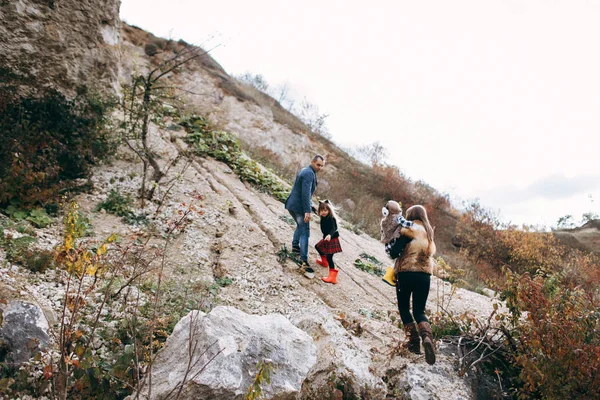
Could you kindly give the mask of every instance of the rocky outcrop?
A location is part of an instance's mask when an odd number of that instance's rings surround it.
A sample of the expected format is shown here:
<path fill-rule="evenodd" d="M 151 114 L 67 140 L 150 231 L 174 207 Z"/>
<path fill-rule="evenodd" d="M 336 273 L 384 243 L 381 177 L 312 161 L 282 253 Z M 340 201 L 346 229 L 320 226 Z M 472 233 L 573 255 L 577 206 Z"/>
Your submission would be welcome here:
<path fill-rule="evenodd" d="M 118 77 L 118 68 L 121 28 L 119 16 L 120 0 L 19 0 L 0 3 L 0 68 L 0 83 L 7 83 L 24 87 L 28 84 L 34 86 L 52 86 L 67 94 L 72 94 L 77 90 L 90 86 L 104 93 L 117 93 L 119 84 Z"/>
<path fill-rule="evenodd" d="M 332 316 L 322 312 L 315 312 L 300 315 L 294 323 L 315 338 L 319 356 L 316 367 L 311 370 L 309 380 L 313 386 L 317 387 L 326 383 L 332 374 L 338 377 L 351 376 L 355 392 L 360 393 L 361 388 L 366 388 L 371 398 L 385 398 L 386 388 L 381 378 L 373 375 L 370 370 L 372 359 L 369 347 L 348 333 Z"/>
<path fill-rule="evenodd" d="M 46 348 L 49 341 L 48 331 L 49 327 L 41 308 L 34 304 L 22 301 L 13 301 L 7 305 L 1 313 L 0 342 L 6 354 L 6 360 L 10 363 L 21 363 L 26 361 L 37 352 Z"/>
<path fill-rule="evenodd" d="M 254 381 L 257 370 L 257 364 L 261 361 L 270 360 L 273 368 L 270 384 L 260 386 L 268 399 L 295 399 L 307 374 L 316 361 L 316 349 L 311 338 L 282 315 L 272 314 L 261 316 L 247 314 L 235 308 L 221 306 L 214 308 L 208 315 L 195 310 L 179 321 L 154 364 L 152 371 L 151 399 L 162 399 L 170 393 L 176 393 L 185 380 L 179 399 L 206 399 L 223 400 L 240 399 Z M 191 348 L 192 359 L 188 356 Z"/>
<path fill-rule="evenodd" d="M 600 254 L 600 219 L 596 219 L 590 221 L 578 228 L 563 230 L 558 230 L 554 231 L 554 234 L 561 243 L 567 246 L 581 250 Z"/>

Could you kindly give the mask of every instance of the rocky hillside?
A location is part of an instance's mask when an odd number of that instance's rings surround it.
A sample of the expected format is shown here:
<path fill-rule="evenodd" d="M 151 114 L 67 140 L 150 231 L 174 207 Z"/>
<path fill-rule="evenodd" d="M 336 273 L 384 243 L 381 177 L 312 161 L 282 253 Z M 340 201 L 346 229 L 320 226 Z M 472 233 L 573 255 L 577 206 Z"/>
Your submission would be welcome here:
<path fill-rule="evenodd" d="M 213 126 L 236 135 L 245 149 L 272 168 L 289 181 L 293 181 L 296 172 L 307 164 L 314 154 L 322 154 L 326 159 L 327 168 L 320 173 L 317 197 L 332 199 L 349 221 L 365 232 L 378 233 L 378 217 L 382 202 L 399 193 L 407 207 L 413 204 L 424 204 L 430 211 L 430 218 L 436 230 L 438 248 L 448 252 L 452 249 L 451 240 L 456 230 L 457 216 L 441 194 L 421 181 L 416 183 L 405 177 L 394 181 L 394 176 L 374 175 L 372 169 L 354 159 L 325 137 L 312 133 L 309 128 L 272 98 L 250 86 L 241 83 L 227 74 L 223 68 L 211 58 L 207 53 L 168 77 L 168 83 L 178 88 L 177 95 L 185 106 L 186 112 L 196 113 L 207 116 Z M 121 82 L 129 82 L 131 71 L 142 71 L 150 65 L 157 65 L 171 54 L 172 49 L 188 44 L 164 40 L 135 27 L 124 25 L 123 29 Z M 368 185 L 376 187 L 390 185 L 395 187 L 384 194 L 375 195 L 368 193 Z M 147 56 L 148 45 L 152 50 L 152 56 Z M 379 185 L 373 180 L 382 180 Z"/>
<path fill-rule="evenodd" d="M 30 387 L 39 384 L 38 396 L 51 396 L 43 380 L 56 379 L 57 371 L 46 368 L 48 360 L 60 358 L 58 351 L 65 344 L 63 318 L 81 311 L 80 321 L 69 327 L 69 339 L 90 338 L 85 351 L 80 347 L 61 361 L 68 371 L 90 360 L 100 360 L 89 369 L 118 365 L 123 356 L 137 351 L 129 324 L 138 316 L 154 328 L 158 324 L 165 336 L 173 330 L 152 369 L 133 369 L 125 362 L 124 373 L 115 366 L 108 384 L 119 387 L 118 399 L 140 387 L 122 389 L 129 376 L 140 373 L 152 378 L 141 391 L 142 397 L 165 398 L 177 392 L 177 382 L 189 382 L 178 398 L 242 398 L 264 356 L 275 360 L 272 386 L 264 382 L 261 386 L 269 398 L 324 398 L 319 394 L 337 384 L 331 398 L 352 392 L 365 398 L 455 399 L 476 398 L 484 390 L 473 373 L 458 374 L 456 347 L 440 341 L 438 360 L 434 367 L 426 364 L 423 356 L 411 355 L 397 348 L 404 335 L 399 327 L 394 289 L 358 266 L 380 262 L 379 270 L 391 264 L 379 242 L 342 221 L 339 225 L 343 252 L 335 257 L 340 271 L 337 285 L 324 284 L 319 278 L 328 272 L 317 265 L 317 278 L 310 280 L 301 275 L 295 263 L 280 257 L 283 244 L 289 247 L 294 227 L 281 202 L 248 183 L 242 182 L 230 166 L 213 158 L 195 156 L 176 117 L 165 116 L 160 125 L 150 126 L 149 143 L 163 167 L 180 157 L 157 186 L 153 203 L 120 201 L 129 208 L 118 217 L 107 203 L 116 199 L 137 198 L 144 168 L 129 148 L 123 144 L 112 158 L 92 171 L 87 190 L 74 196 L 80 217 L 78 224 L 86 232 L 79 246 L 92 248 L 100 256 L 106 254 L 115 269 L 80 275 L 77 292 L 68 272 L 75 266 L 63 257 L 69 244 L 62 221 L 68 211 L 66 206 L 42 228 L 2 217 L 2 247 L 0 251 L 0 316 L 3 357 L 22 360 L 33 350 L 45 351 L 28 365 Z M 143 73 L 160 60 L 162 41 L 151 52 L 146 45 L 154 38 L 147 33 L 125 25 L 120 35 L 113 30 L 120 25 L 113 12 L 107 17 L 85 12 L 67 2 L 20 2 L 0 5 L 3 15 L 17 16 L 25 28 L 9 43 L 23 43 L 3 53 L 3 65 L 12 65 L 17 54 L 30 48 L 32 70 L 45 63 L 54 71 L 62 71 L 67 60 L 71 68 L 53 77 L 70 91 L 80 78 L 108 78 L 107 86 L 115 87 L 114 71 L 119 70 L 119 81 L 129 82 L 134 71 Z M 169 83 L 182 90 L 181 100 L 187 112 L 205 115 L 213 125 L 238 136 L 247 146 L 265 148 L 286 162 L 292 172 L 308 163 L 314 153 L 322 153 L 330 161 L 320 182 L 322 192 L 336 176 L 336 161 L 347 157 L 334 146 L 302 131 L 297 122 L 274 105 L 266 106 L 247 94 L 210 57 L 202 57 L 168 78 Z M 494 310 L 491 298 L 433 279 L 427 313 L 446 310 L 486 319 Z M 54 23 L 57 37 L 66 37 L 54 46 L 53 59 L 33 57 L 37 31 L 47 38 Z M 27 255 L 49 252 L 59 261 L 54 268 L 31 272 Z M 189 361 L 178 352 L 186 346 L 204 362 L 186 369 Z M 283 341 L 279 329 L 298 339 L 282 346 L 256 344 L 266 340 Z M 313 248 L 321 234 L 315 222 L 311 224 L 310 261 L 317 255 Z M 194 317 L 205 323 L 196 345 L 192 346 Z M 77 375 L 77 390 L 97 390 L 92 372 L 85 386 Z M 115 10 L 115 4 L 84 2 L 89 9 Z M 233 321 L 242 324 L 254 336 L 235 336 Z M 0 381 L 0 388 L 16 391 L 20 382 Z M 119 67 L 114 69 L 115 52 L 108 47 L 119 46 Z M 1 32 L 14 34 L 16 26 L 3 24 Z M 151 340 L 163 346 L 157 327 Z M 176 230 L 170 229 L 181 214 L 185 217 Z M 105 248 L 101 243 L 115 233 L 118 239 L 110 239 Z M 212 343 L 207 332 L 220 332 Z M 27 243 L 20 254 L 15 242 Z M 203 310 L 203 315 L 188 313 L 193 309 Z M 104 57 L 112 63 L 93 63 Z M 160 303 L 160 314 L 150 312 Z"/>
<path fill-rule="evenodd" d="M 404 393 L 405 398 L 475 398 L 469 377 L 458 377 L 454 368 L 456 361 L 455 349 L 440 342 L 439 362 L 429 367 L 423 357 L 394 353 L 395 345 L 405 337 L 398 327 L 394 290 L 377 276 L 358 269 L 353 263 L 365 253 L 390 265 L 381 245 L 376 239 L 340 228 L 344 252 L 335 258 L 341 271 L 337 285 L 324 284 L 318 277 L 326 275 L 326 270 L 319 267 L 316 279 L 309 280 L 299 273 L 297 265 L 290 261 L 279 263 L 277 253 L 283 244 L 290 241 L 293 229 L 282 203 L 244 183 L 224 164 L 211 159 L 196 159 L 178 178 L 176 170 L 168 179 L 176 179 L 157 222 L 177 214 L 183 203 L 196 202 L 201 211 L 169 247 L 163 278 L 171 288 L 180 288 L 167 295 L 176 296 L 201 284 L 211 286 L 225 278 L 231 281 L 214 295 L 199 291 L 200 301 L 207 311 L 217 305 L 232 306 L 249 314 L 262 315 L 274 313 L 283 315 L 311 336 L 316 346 L 316 364 L 312 366 L 303 386 L 307 391 L 311 384 L 323 384 L 331 374 L 352 376 L 358 387 L 367 386 L 372 398 L 382 398 L 393 393 Z M 139 226 L 126 224 L 120 218 L 94 210 L 114 190 L 134 196 L 141 174 L 141 166 L 125 151 L 116 160 L 95 170 L 92 179 L 94 191 L 76 197 L 82 212 L 90 216 L 95 238 L 102 238 L 116 232 L 121 238 L 130 238 L 141 231 Z M 39 305 L 48 317 L 50 329 L 57 329 L 65 287 L 59 271 L 50 270 L 43 274 L 30 273 L 21 267 L 7 263 L 2 269 L 0 277 L 4 307 L 17 299 Z M 490 298 L 460 289 L 453 290 L 449 284 L 435 278 L 430 293 L 429 314 L 443 307 L 458 312 L 469 312 L 483 318 L 493 310 Z M 180 141 L 182 132 L 162 132 L 154 130 L 152 141 L 166 159 L 186 145 Z M 40 248 L 48 248 L 60 242 L 60 227 L 58 222 L 35 233 Z M 114 302 L 106 319 L 122 317 L 122 299 Z M 314 245 L 320 234 L 317 224 L 312 224 L 310 245 Z M 152 215 L 157 206 L 153 203 L 146 211 Z M 309 259 L 314 260 L 317 252 L 311 250 Z"/>
<path fill-rule="evenodd" d="M 0 82 L 18 81 L 21 87 L 55 85 L 65 92 L 71 94 L 89 87 L 107 93 L 115 93 L 119 90 L 118 79 L 118 70 L 121 23 L 119 16 L 120 0 L 98 0 L 92 1 L 62 0 L 24 1 L 20 0 L 0 3 L 0 36 L 2 40 L 0 44 Z"/>

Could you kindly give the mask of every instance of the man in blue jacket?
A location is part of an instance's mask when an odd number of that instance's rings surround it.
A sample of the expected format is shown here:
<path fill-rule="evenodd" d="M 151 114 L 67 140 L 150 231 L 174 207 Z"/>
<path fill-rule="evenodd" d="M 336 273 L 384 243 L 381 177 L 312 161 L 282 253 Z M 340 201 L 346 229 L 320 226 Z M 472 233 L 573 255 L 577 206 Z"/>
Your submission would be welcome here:
<path fill-rule="evenodd" d="M 309 278 L 314 278 L 314 271 L 308 263 L 308 245 L 310 233 L 311 205 L 312 207 L 311 198 L 316 189 L 318 183 L 316 173 L 320 171 L 324 164 L 324 158 L 320 155 L 315 155 L 312 160 L 310 165 L 302 169 L 297 175 L 290 194 L 285 203 L 285 207 L 289 212 L 296 224 L 296 228 L 293 236 L 292 245 L 292 251 L 300 254 L 300 258 L 302 262 L 301 266 L 304 270 L 304 275 Z"/>

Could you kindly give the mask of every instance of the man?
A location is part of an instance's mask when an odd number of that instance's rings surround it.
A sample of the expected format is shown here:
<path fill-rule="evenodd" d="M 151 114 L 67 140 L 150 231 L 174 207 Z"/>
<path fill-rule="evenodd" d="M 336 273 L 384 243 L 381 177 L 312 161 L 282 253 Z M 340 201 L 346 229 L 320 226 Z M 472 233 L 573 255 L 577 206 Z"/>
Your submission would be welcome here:
<path fill-rule="evenodd" d="M 292 251 L 300 255 L 302 263 L 301 268 L 303 268 L 305 277 L 313 279 L 314 275 L 314 271 L 308 263 L 308 245 L 310 233 L 311 205 L 311 198 L 316 189 L 318 183 L 316 175 L 324 165 L 324 158 L 320 155 L 315 155 L 312 160 L 310 165 L 302 169 L 297 175 L 290 194 L 285 203 L 285 207 L 289 212 L 296 224 L 292 242 Z"/>

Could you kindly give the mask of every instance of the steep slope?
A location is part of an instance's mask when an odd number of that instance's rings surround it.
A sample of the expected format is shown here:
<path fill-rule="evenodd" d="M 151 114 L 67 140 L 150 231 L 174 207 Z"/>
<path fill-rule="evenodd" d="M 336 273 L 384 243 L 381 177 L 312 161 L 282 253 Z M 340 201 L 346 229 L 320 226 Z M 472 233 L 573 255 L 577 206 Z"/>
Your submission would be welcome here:
<path fill-rule="evenodd" d="M 170 76 L 168 83 L 180 89 L 176 92 L 186 111 L 207 116 L 216 128 L 235 134 L 241 141 L 245 149 L 258 156 L 288 180 L 293 180 L 296 172 L 307 164 L 314 154 L 325 155 L 327 166 L 319 176 L 320 183 L 317 196 L 332 199 L 349 221 L 361 229 L 372 234 L 378 232 L 378 215 L 382 206 L 389 198 L 370 194 L 366 186 L 372 184 L 374 180 L 388 178 L 375 175 L 372 169 L 355 160 L 329 140 L 311 132 L 308 127 L 269 96 L 253 88 L 240 84 L 236 79 L 229 76 L 222 67 L 211 58 L 207 53 Z M 436 228 L 438 247 L 442 252 L 452 250 L 451 239 L 455 232 L 457 217 L 443 196 L 423 182 L 414 183 L 408 177 L 398 181 L 393 192 L 405 193 L 405 198 L 397 198 L 408 206 L 418 203 L 428 207 L 432 223 Z M 164 40 L 135 27 L 124 25 L 122 48 L 122 81 L 127 82 L 134 67 L 140 72 L 172 54 L 171 49 L 183 44 Z M 148 57 L 143 50 L 146 45 L 155 43 L 162 49 L 154 56 Z M 353 213 L 362 212 L 360 217 L 353 218 Z"/>
<path fill-rule="evenodd" d="M 167 276 L 183 285 L 190 279 L 212 280 L 224 277 L 231 278 L 232 284 L 223 288 L 214 302 L 233 306 L 251 314 L 281 313 L 311 334 L 319 345 L 318 366 L 310 378 L 313 382 L 324 381 L 331 372 L 355 375 L 358 384 L 368 386 L 380 396 L 387 392 L 381 380 L 390 369 L 398 372 L 392 382 L 411 379 L 405 373 L 429 375 L 429 381 L 416 384 L 413 390 L 436 393 L 442 398 L 452 398 L 458 392 L 470 397 L 468 382 L 444 371 L 452 371 L 455 360 L 451 349 L 440 346 L 441 354 L 435 367 L 429 367 L 420 356 L 392 356 L 393 350 L 403 335 L 396 322 L 395 291 L 376 276 L 357 269 L 353 263 L 363 252 L 390 264 L 380 243 L 367 235 L 358 235 L 342 226 L 340 230 L 344 252 L 335 258 L 341 271 L 338 285 L 326 285 L 318 277 L 326 275 L 326 270 L 317 266 L 317 279 L 309 280 L 300 274 L 295 263 L 288 261 L 280 265 L 276 254 L 284 243 L 289 245 L 293 229 L 282 203 L 244 183 L 225 165 L 211 159 L 196 158 L 170 192 L 168 210 L 180 203 L 189 202 L 191 195 L 200 195 L 203 215 L 192 223 L 176 244 L 169 258 Z M 434 278 L 430 295 L 429 313 L 443 307 L 460 313 L 470 312 L 482 318 L 487 317 L 493 309 L 489 298 L 460 289 L 452 295 L 450 285 Z M 131 190 L 132 182 L 119 183 L 120 178 L 140 169 L 139 165 L 120 161 L 109 169 L 111 174 L 99 171 L 95 179 L 104 192 L 95 194 L 97 201 L 110 189 Z M 153 143 L 165 160 L 187 146 L 181 140 L 183 131 L 162 133 L 154 131 Z M 316 252 L 312 248 L 320 236 L 319 225 L 312 223 L 310 260 L 315 260 Z M 84 197 L 89 212 L 93 203 Z"/>
<path fill-rule="evenodd" d="M 344 252 L 335 257 L 340 270 L 338 285 L 327 285 L 318 278 L 328 272 L 317 265 L 317 278 L 309 281 L 299 273 L 295 264 L 290 261 L 280 264 L 276 256 L 283 243 L 289 247 L 293 229 L 282 203 L 244 183 L 225 164 L 209 159 L 197 158 L 170 193 L 171 205 L 189 201 L 190 193 L 201 194 L 204 214 L 187 229 L 169 260 L 173 279 L 190 279 L 189 275 L 204 279 L 232 278 L 232 283 L 221 290 L 215 302 L 232 306 L 253 314 L 281 313 L 312 335 L 318 346 L 318 362 L 307 383 L 323 384 L 331 373 L 354 376 L 357 386 L 368 386 L 376 399 L 389 394 L 404 382 L 416 398 L 419 393 L 435 394 L 441 398 L 472 397 L 469 380 L 452 374 L 454 362 L 453 350 L 441 344 L 439 360 L 435 367 L 429 367 L 421 356 L 395 356 L 394 350 L 404 335 L 398 327 L 395 291 L 376 276 L 357 269 L 353 262 L 364 253 L 391 265 L 380 243 L 367 235 L 354 233 L 342 220 L 340 230 Z M 188 111 L 207 114 L 214 124 L 237 135 L 250 146 L 264 146 L 296 169 L 305 165 L 315 152 L 333 160 L 320 178 L 320 185 L 327 187 L 329 179 L 334 179 L 340 151 L 331 144 L 277 122 L 272 109 L 244 96 L 235 83 L 212 59 L 204 59 L 172 77 L 171 83 L 202 96 L 184 96 Z M 430 294 L 429 313 L 439 311 L 441 307 L 458 313 L 469 312 L 481 318 L 489 316 L 493 309 L 489 298 L 460 289 L 453 292 L 449 284 L 434 278 Z M 126 81 L 133 67 L 142 72 L 151 62 L 140 46 L 151 38 L 148 34 L 129 27 L 122 46 L 122 75 Z M 153 147 L 167 160 L 177 151 L 186 150 L 182 131 L 155 132 Z M 310 260 L 315 260 L 316 253 L 312 247 L 320 237 L 319 225 L 312 223 Z M 140 166 L 119 166 L 121 173 Z M 389 389 L 383 382 L 385 376 Z"/>

